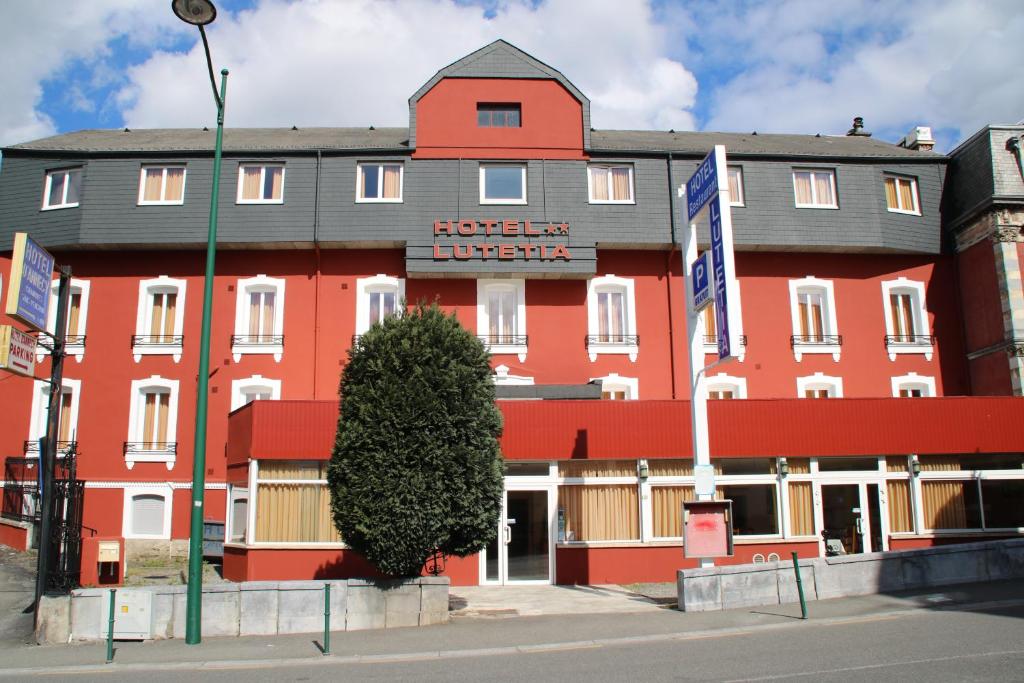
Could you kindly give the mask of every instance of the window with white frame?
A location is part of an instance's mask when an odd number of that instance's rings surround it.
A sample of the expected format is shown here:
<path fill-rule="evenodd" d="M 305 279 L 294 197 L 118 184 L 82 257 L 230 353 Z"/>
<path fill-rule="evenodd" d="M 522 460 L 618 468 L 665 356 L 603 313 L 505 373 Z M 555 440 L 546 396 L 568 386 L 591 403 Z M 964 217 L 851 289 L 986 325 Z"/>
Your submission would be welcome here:
<path fill-rule="evenodd" d="M 399 163 L 367 162 L 357 163 L 357 202 L 401 202 L 403 195 L 403 180 L 404 173 L 403 164 Z"/>
<path fill-rule="evenodd" d="M 525 286 L 525 279 L 504 279 L 502 280 L 477 280 L 477 332 L 479 337 L 493 354 L 517 354 L 520 362 L 525 362 L 527 353 Z"/>
<path fill-rule="evenodd" d="M 387 316 L 400 314 L 402 302 L 405 296 L 405 284 L 404 279 L 379 274 L 375 276 L 357 279 L 356 325 L 356 334 L 361 335 L 368 331 L 372 325 L 382 322 Z"/>
<path fill-rule="evenodd" d="M 330 509 L 330 495 L 326 477 L 327 461 L 283 461 L 257 460 L 255 502 L 255 528 L 251 530 L 254 542 L 299 543 L 340 543 L 341 539 L 333 522 Z"/>
<path fill-rule="evenodd" d="M 894 361 L 897 354 L 923 354 L 930 362 L 933 352 L 933 339 L 930 334 L 928 317 L 925 302 L 925 287 L 923 282 L 909 280 L 905 277 L 900 277 L 895 280 L 881 282 L 885 317 L 886 333 L 885 341 L 890 360 Z"/>
<path fill-rule="evenodd" d="M 283 203 L 283 188 L 285 173 L 285 168 L 283 164 L 240 164 L 239 171 L 237 198 L 237 203 Z"/>
<path fill-rule="evenodd" d="M 718 354 L 718 341 L 716 305 L 713 300 L 699 314 L 699 329 L 703 329 L 703 341 L 705 354 Z M 733 348 L 732 353 L 740 362 L 744 362 L 747 345 L 747 337 L 743 332 L 742 313 L 735 319 L 730 321 L 730 328 L 736 330 L 735 337 L 739 345 Z M 734 282 L 730 294 L 737 303 L 736 310 L 742 312 L 739 296 L 739 282 Z"/>
<path fill-rule="evenodd" d="M 124 489 L 123 536 L 127 539 L 170 539 L 173 491 L 168 485 L 162 486 L 131 486 Z"/>
<path fill-rule="evenodd" d="M 590 379 L 590 383 L 598 383 L 601 387 L 602 399 L 607 400 L 639 400 L 638 378 L 620 376 L 618 373 L 610 373 L 609 375 Z"/>
<path fill-rule="evenodd" d="M 521 127 L 521 103 L 477 103 L 477 122 L 479 127 L 516 128 Z"/>
<path fill-rule="evenodd" d="M 631 361 L 635 361 L 638 354 L 639 339 L 636 330 L 636 313 L 634 280 L 609 274 L 591 279 L 588 284 L 587 304 L 588 308 L 588 329 L 587 344 L 590 360 L 595 362 L 597 354 L 628 354 Z"/>
<path fill-rule="evenodd" d="M 743 173 L 741 166 L 728 166 L 728 186 L 730 197 L 730 206 L 744 206 L 745 204 Z"/>
<path fill-rule="evenodd" d="M 249 487 L 229 484 L 228 507 L 227 517 L 228 525 L 226 536 L 228 542 L 237 543 L 248 543 L 247 535 L 249 511 Z"/>
<path fill-rule="evenodd" d="M 636 541 L 641 540 L 641 525 L 638 486 L 638 469 L 636 460 L 616 460 L 601 461 L 579 460 L 558 462 L 558 505 L 565 523 L 564 537 L 558 540 L 566 542 Z"/>
<path fill-rule="evenodd" d="M 232 380 L 231 409 L 232 411 L 253 401 L 262 400 L 280 400 L 281 380 L 266 378 L 260 375 L 254 375 L 247 378 Z"/>
<path fill-rule="evenodd" d="M 42 209 L 46 210 L 77 207 L 80 201 L 83 169 L 79 167 L 59 170 L 47 171 L 45 178 Z"/>
<path fill-rule="evenodd" d="M 58 408 L 58 421 L 57 440 L 58 458 L 69 452 L 77 439 L 77 427 L 81 386 L 81 380 L 66 378 L 62 378 L 62 388 Z M 48 422 L 50 393 L 50 382 L 35 380 L 32 397 L 31 416 L 28 438 L 25 445 L 25 452 L 27 457 L 39 457 L 39 440 L 46 435 Z"/>
<path fill-rule="evenodd" d="M 917 183 L 915 179 L 911 177 L 888 174 L 884 176 L 884 183 L 887 209 L 891 212 L 920 215 L 920 207 L 918 199 Z"/>
<path fill-rule="evenodd" d="M 935 378 L 930 376 L 922 376 L 912 372 L 905 375 L 891 378 L 892 386 L 892 393 L 893 397 L 932 397 L 936 396 L 936 389 Z"/>
<path fill-rule="evenodd" d="M 835 361 L 839 360 L 842 342 L 842 338 L 838 331 L 833 281 L 809 277 L 802 279 L 789 281 L 792 324 L 791 344 L 797 361 L 801 360 L 803 354 L 812 353 L 832 354 Z"/>
<path fill-rule="evenodd" d="M 479 169 L 480 179 L 480 204 L 527 204 L 526 175 L 526 164 L 481 164 Z"/>
<path fill-rule="evenodd" d="M 183 326 L 186 284 L 185 280 L 161 276 L 157 278 L 141 281 L 137 313 L 136 331 L 132 341 L 134 357 L 137 363 L 142 355 L 173 355 L 176 363 L 180 360 L 183 346 Z"/>
<path fill-rule="evenodd" d="M 922 528 L 927 531 L 981 531 L 1004 530 L 1018 531 L 1024 527 L 1024 506 L 1019 505 L 1024 493 L 1024 454 L 971 454 L 925 455 L 918 456 L 920 474 L 915 482 L 919 487 L 920 508 L 917 512 Z"/>
<path fill-rule="evenodd" d="M 275 361 L 280 361 L 283 354 L 284 337 L 283 332 L 283 322 L 285 287 L 285 280 L 261 275 L 255 277 L 240 279 L 237 286 L 235 326 L 235 333 L 232 338 L 232 352 L 235 363 L 245 354 L 273 354 Z"/>
<path fill-rule="evenodd" d="M 184 165 L 174 165 L 172 166 L 143 166 L 140 171 L 140 183 L 138 201 L 138 205 L 183 205 L 186 170 Z"/>
<path fill-rule="evenodd" d="M 65 347 L 67 354 L 75 357 L 76 361 L 80 362 L 84 356 L 86 336 L 86 324 L 88 309 L 90 286 L 90 280 L 72 279 L 70 283 L 70 290 L 68 302 Z M 47 329 L 51 334 L 55 333 L 56 327 L 56 314 L 59 280 L 52 280 Z M 48 351 L 41 346 L 37 346 L 36 354 L 38 360 Z"/>
<path fill-rule="evenodd" d="M 619 165 L 593 164 L 588 167 L 588 182 L 590 203 L 621 203 L 630 204 L 634 203 L 633 180 L 633 165 Z"/>
<path fill-rule="evenodd" d="M 714 376 L 710 376 L 705 379 L 705 384 L 708 400 L 716 400 L 743 399 L 747 398 L 747 385 L 746 378 L 731 376 L 724 373 L 719 373 Z"/>
<path fill-rule="evenodd" d="M 827 376 L 819 372 L 811 376 L 800 377 L 796 378 L 797 388 L 797 394 L 799 398 L 843 398 L 843 383 L 841 377 Z"/>
<path fill-rule="evenodd" d="M 836 200 L 836 193 L 835 172 L 831 169 L 794 169 L 793 178 L 795 197 L 795 204 L 797 208 L 838 208 Z"/>
<path fill-rule="evenodd" d="M 164 462 L 169 470 L 173 468 L 177 452 L 176 431 L 179 381 L 156 376 L 132 381 L 128 439 L 123 447 L 127 467 L 131 470 L 136 462 Z"/>

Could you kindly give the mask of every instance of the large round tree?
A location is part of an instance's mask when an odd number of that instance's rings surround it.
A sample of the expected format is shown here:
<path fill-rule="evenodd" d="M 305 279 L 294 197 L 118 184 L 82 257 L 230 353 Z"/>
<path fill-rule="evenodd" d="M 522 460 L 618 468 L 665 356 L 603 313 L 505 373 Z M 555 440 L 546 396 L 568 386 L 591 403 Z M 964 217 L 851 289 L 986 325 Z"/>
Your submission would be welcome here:
<path fill-rule="evenodd" d="M 501 456 L 497 439 L 503 423 L 496 405 L 488 354 L 480 341 L 435 305 L 420 304 L 403 316 L 387 318 L 360 337 L 351 350 L 340 383 L 341 410 L 333 455 L 328 470 L 333 520 L 344 541 L 389 576 L 418 576 L 427 560 L 436 554 L 463 556 L 480 551 L 496 537 L 503 488 Z"/>

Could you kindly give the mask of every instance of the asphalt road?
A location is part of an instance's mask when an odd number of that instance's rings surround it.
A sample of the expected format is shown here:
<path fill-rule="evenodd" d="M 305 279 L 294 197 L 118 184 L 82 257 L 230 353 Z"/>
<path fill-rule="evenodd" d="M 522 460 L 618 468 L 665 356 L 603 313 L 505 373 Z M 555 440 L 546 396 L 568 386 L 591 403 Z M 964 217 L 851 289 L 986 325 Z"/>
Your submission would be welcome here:
<path fill-rule="evenodd" d="M 196 678 L 213 681 L 401 681 L 549 681 L 560 680 L 615 681 L 707 680 L 728 681 L 853 681 L 876 680 L 922 681 L 1024 681 L 1024 606 L 971 611 L 952 609 L 883 614 L 842 621 L 794 621 L 789 625 L 677 640 L 635 640 L 611 644 L 486 655 L 485 651 L 442 657 L 401 659 L 402 655 L 371 662 L 347 662 L 326 658 L 306 663 L 241 665 L 219 664 L 234 668 L 216 669 L 87 672 L 78 676 L 66 670 L 59 672 L 61 680 L 136 681 L 144 678 L 149 683 Z"/>

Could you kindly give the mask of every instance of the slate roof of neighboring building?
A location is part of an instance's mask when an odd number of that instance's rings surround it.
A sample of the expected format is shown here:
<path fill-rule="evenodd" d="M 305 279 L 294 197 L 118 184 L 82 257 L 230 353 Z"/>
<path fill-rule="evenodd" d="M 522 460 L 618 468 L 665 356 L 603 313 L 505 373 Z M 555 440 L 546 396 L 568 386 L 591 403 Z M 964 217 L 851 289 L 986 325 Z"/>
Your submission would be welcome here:
<path fill-rule="evenodd" d="M 875 138 L 847 136 L 700 132 L 593 130 L 591 151 L 600 153 L 655 152 L 671 151 L 682 154 L 704 155 L 714 144 L 724 144 L 730 154 L 758 156 L 924 159 L 944 159 L 944 155 L 907 149 Z M 399 151 L 408 149 L 409 133 L 408 128 L 227 128 L 224 133 L 225 152 L 263 152 L 372 150 Z M 4 150 L 46 151 L 80 153 L 134 153 L 211 152 L 215 142 L 215 131 L 200 129 L 123 129 L 101 130 L 92 129 L 73 132 L 9 146 Z"/>

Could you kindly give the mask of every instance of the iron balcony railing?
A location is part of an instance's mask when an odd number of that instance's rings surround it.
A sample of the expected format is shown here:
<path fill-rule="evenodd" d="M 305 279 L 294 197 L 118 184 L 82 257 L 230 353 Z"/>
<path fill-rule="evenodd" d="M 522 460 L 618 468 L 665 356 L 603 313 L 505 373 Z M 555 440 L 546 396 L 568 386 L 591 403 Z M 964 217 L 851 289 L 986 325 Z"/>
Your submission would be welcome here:
<path fill-rule="evenodd" d="M 528 344 L 528 335 L 500 335 L 477 335 L 481 342 L 488 346 L 504 345 L 525 346 Z"/>
<path fill-rule="evenodd" d="M 123 451 L 125 455 L 132 453 L 147 453 L 154 452 L 176 454 L 177 448 L 177 442 L 165 442 L 147 441 L 145 442 L 124 442 Z"/>
<path fill-rule="evenodd" d="M 284 345 L 284 335 L 233 335 L 231 338 L 231 345 L 278 346 Z"/>
<path fill-rule="evenodd" d="M 717 345 L 718 341 L 718 335 L 703 335 L 704 345 Z M 748 343 L 748 338 L 745 334 L 739 336 L 740 346 L 746 347 Z"/>
<path fill-rule="evenodd" d="M 839 346 L 843 345 L 843 339 L 842 335 L 792 335 L 790 338 L 791 348 L 798 345 Z"/>
<path fill-rule="evenodd" d="M 70 453 L 74 453 L 77 449 L 77 441 L 72 440 L 70 441 L 57 441 L 57 456 L 61 457 Z M 40 444 L 38 440 L 29 440 L 23 442 L 23 454 L 27 456 L 34 454 L 33 458 L 37 458 L 40 451 Z"/>
<path fill-rule="evenodd" d="M 611 334 L 600 334 L 598 335 L 586 335 L 585 342 L 587 347 L 596 346 L 612 345 L 619 346 L 639 346 L 639 335 Z"/>
<path fill-rule="evenodd" d="M 132 346 L 136 347 L 183 346 L 183 335 L 132 335 Z"/>
<path fill-rule="evenodd" d="M 935 341 L 935 337 L 931 335 L 921 335 L 914 334 L 910 335 L 887 335 L 884 337 L 886 346 L 895 345 L 934 345 Z"/>

